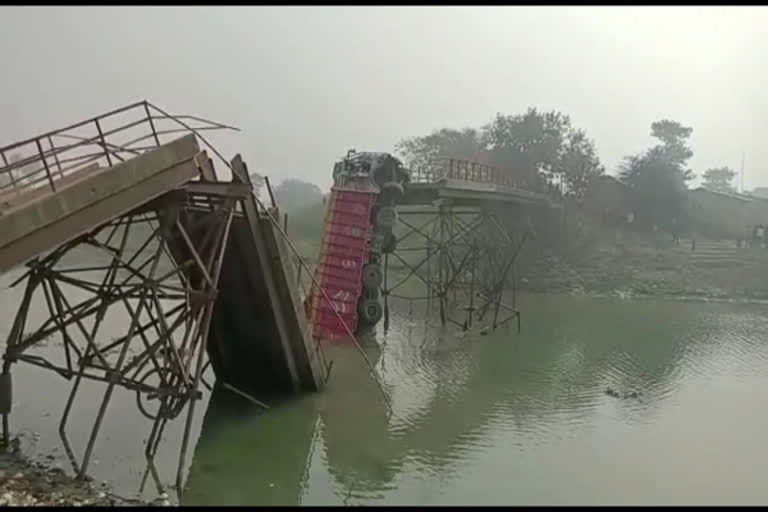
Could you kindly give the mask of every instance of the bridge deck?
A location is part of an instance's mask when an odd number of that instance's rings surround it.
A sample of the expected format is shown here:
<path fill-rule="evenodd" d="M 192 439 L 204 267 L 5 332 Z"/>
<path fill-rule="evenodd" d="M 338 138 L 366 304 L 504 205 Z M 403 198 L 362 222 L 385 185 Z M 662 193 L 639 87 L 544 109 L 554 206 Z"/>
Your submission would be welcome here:
<path fill-rule="evenodd" d="M 78 170 L 57 180 L 55 189 L 43 186 L 21 191 L 6 191 L 0 199 L 5 207 L 0 206 L 0 274 L 69 241 L 174 189 L 197 176 L 198 169 L 194 159 L 200 151 L 195 135 L 189 134 L 131 159 L 106 168 L 93 165 Z"/>
<path fill-rule="evenodd" d="M 490 183 L 445 178 L 430 182 L 410 182 L 405 187 L 405 194 L 399 204 L 408 205 L 420 205 L 431 204 L 440 199 L 450 199 L 454 204 L 470 206 L 485 202 L 494 202 L 528 204 L 549 207 L 556 206 L 547 195 L 532 192 L 518 188 Z"/>
<path fill-rule="evenodd" d="M 255 201 L 244 164 L 239 158 L 231 163 L 237 178 L 225 183 L 217 180 L 213 164 L 201 147 L 195 132 L 204 128 L 169 129 L 159 129 L 158 120 L 181 120 L 192 116 L 154 116 L 151 105 L 141 102 L 77 124 L 0 148 L 0 274 L 56 249 L 112 221 L 144 209 L 165 208 L 164 204 L 178 202 L 173 198 L 209 195 L 236 201 L 241 209 L 233 220 L 223 265 L 209 338 L 217 377 L 243 388 L 272 388 L 284 391 L 316 390 L 323 386 L 327 371 L 309 333 L 288 249 L 266 211 Z M 175 226 L 166 240 L 177 263 L 191 259 Z M 119 114 L 139 115 L 139 120 L 111 119 Z M 225 126 L 208 122 L 213 128 Z M 173 141 L 165 136 L 175 133 Z M 212 215 L 207 210 L 199 215 Z"/>

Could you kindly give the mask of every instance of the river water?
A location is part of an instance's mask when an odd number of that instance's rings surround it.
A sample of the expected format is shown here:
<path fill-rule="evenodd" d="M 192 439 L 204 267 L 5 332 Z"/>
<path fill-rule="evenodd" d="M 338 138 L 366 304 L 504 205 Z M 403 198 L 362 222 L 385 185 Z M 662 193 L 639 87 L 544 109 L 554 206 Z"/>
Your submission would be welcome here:
<path fill-rule="evenodd" d="M 760 504 L 768 502 L 768 490 L 763 480 L 768 431 L 768 347 L 768 306 L 758 305 L 533 295 L 521 297 L 522 333 L 510 325 L 484 336 L 477 332 L 458 335 L 454 327 L 441 328 L 419 310 L 395 312 L 390 328 L 360 340 L 393 406 L 390 414 L 357 351 L 347 344 L 325 348 L 334 365 L 326 391 L 274 405 L 266 413 L 225 389 L 205 397 L 193 429 L 195 440 L 183 503 L 192 505 L 241 504 Z M 22 364 L 15 365 L 12 428 L 25 432 L 25 451 L 66 467 L 55 428 L 70 386 L 58 375 Z M 138 413 L 132 393 L 116 393 L 96 449 L 90 473 L 124 494 L 134 493 L 144 468 L 142 451 L 149 425 Z M 104 386 L 99 384 L 85 390 L 70 428 L 81 453 Z M 173 482 L 182 420 L 171 426 L 158 456 L 158 471 Z M 3 334 L 19 297 L 17 291 L 2 292 Z M 606 394 L 607 388 L 637 397 L 617 398 Z"/>
<path fill-rule="evenodd" d="M 324 393 L 288 403 L 261 415 L 230 394 L 213 397 L 188 478 L 187 504 L 752 504 L 768 502 L 768 490 L 763 481 L 768 418 L 764 405 L 768 397 L 768 311 L 765 306 L 608 299 L 562 296 L 531 296 L 521 299 L 523 332 L 503 328 L 489 335 L 455 336 L 455 330 L 426 326 L 421 313 L 398 315 L 389 334 L 362 341 L 368 356 L 374 363 L 394 408 L 390 416 L 358 355 L 350 347 L 337 347 L 329 352 L 335 362 L 328 389 Z M 626 395 L 637 391 L 637 398 L 615 398 L 606 394 L 607 387 Z"/>

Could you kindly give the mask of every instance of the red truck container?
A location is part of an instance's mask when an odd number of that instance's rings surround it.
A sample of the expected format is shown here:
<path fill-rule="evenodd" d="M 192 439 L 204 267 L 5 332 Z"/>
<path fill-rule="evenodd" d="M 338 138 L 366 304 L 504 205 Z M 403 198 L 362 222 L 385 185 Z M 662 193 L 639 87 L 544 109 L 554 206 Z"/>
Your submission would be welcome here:
<path fill-rule="evenodd" d="M 373 326 L 382 318 L 383 310 L 378 299 L 382 276 L 380 264 L 383 247 L 393 248 L 392 244 L 383 244 L 382 240 L 393 237 L 392 229 L 396 215 L 394 208 L 395 201 L 403 192 L 403 184 L 409 177 L 398 159 L 386 153 L 358 153 L 350 151 L 347 156 L 335 165 L 333 173 L 334 183 L 328 199 L 323 238 L 315 274 L 316 284 L 308 298 L 308 311 L 315 339 L 336 340 L 356 334 L 363 325 Z"/>
<path fill-rule="evenodd" d="M 350 333 L 355 333 L 358 326 L 357 304 L 362 290 L 362 269 L 368 261 L 368 250 L 372 232 L 371 213 L 376 200 L 377 192 L 372 191 L 340 189 L 333 187 L 329 196 L 324 235 L 320 251 L 320 256 L 315 273 L 315 277 L 320 289 L 312 288 L 310 318 L 314 338 L 331 340 L 348 337 Z"/>

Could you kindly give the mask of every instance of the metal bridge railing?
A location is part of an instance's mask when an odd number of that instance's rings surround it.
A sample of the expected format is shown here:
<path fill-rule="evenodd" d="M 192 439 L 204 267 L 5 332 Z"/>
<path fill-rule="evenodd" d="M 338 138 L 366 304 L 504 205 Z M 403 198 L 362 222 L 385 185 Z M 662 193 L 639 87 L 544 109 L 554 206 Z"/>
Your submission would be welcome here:
<path fill-rule="evenodd" d="M 195 131 L 219 129 L 238 129 L 193 116 L 174 116 L 165 114 L 148 102 L 142 101 L 75 124 L 21 141 L 0 148 L 0 200 L 12 198 L 31 191 L 50 190 L 56 192 L 63 179 L 90 168 L 101 167 L 110 167 L 170 141 L 180 133 L 191 132 L 191 128 L 179 128 L 179 120 L 197 124 Z"/>
<path fill-rule="evenodd" d="M 445 179 L 495 185 L 520 190 L 530 193 L 551 194 L 552 192 L 548 187 L 535 184 L 527 183 L 508 170 L 471 161 L 449 158 L 439 158 L 424 166 L 410 166 L 411 182 L 418 183 L 433 183 Z"/>
<path fill-rule="evenodd" d="M 447 179 L 490 184 L 519 188 L 519 184 L 512 174 L 499 168 L 466 160 L 447 158 L 437 159 L 425 166 L 412 167 L 411 181 L 421 183 L 429 183 Z"/>

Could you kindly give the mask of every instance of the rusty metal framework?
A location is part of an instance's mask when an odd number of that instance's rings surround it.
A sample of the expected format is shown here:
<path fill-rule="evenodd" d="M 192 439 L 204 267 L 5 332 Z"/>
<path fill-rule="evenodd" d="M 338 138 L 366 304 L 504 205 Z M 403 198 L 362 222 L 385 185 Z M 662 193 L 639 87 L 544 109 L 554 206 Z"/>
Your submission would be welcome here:
<path fill-rule="evenodd" d="M 30 263 L 28 272 L 17 281 L 26 280 L 26 288 L 9 336 L 2 373 L 9 376 L 11 363 L 20 361 L 50 369 L 74 382 L 59 425 L 59 432 L 78 476 L 84 477 L 101 424 L 116 386 L 135 391 L 139 411 L 153 422 L 145 454 L 156 481 L 160 487 L 153 463 L 153 458 L 166 423 L 180 415 L 186 407 L 187 412 L 177 479 L 178 484 L 186 456 L 195 404 L 200 395 L 206 343 L 224 254 L 235 209 L 235 200 L 207 196 L 204 201 L 211 206 L 210 215 L 194 224 L 185 209 L 192 201 L 172 194 L 104 225 Z M 81 462 L 76 460 L 67 438 L 66 427 L 82 379 L 105 382 L 106 388 Z M 27 323 L 31 303 L 36 294 L 43 296 L 49 316 L 37 329 L 29 330 Z M 33 353 L 35 345 L 52 336 L 60 337 L 61 355 L 55 361 Z M 104 255 L 98 263 L 85 266 L 71 264 L 72 253 L 86 245 Z M 115 340 L 106 332 L 127 317 L 131 321 Z M 3 437 L 8 440 L 8 412 L 3 415 Z M 72 301 L 72 295 L 79 295 L 80 301 Z M 156 403 L 153 411 L 147 404 Z"/>
<path fill-rule="evenodd" d="M 238 129 L 193 116 L 173 116 L 145 100 L 65 128 L 0 148 L 0 211 L 63 187 L 95 168 L 110 167 L 166 143 L 184 133 L 194 133 L 232 172 L 232 182 L 219 182 L 211 160 L 202 151 L 196 160 L 201 177 L 120 217 L 94 225 L 91 231 L 26 263 L 29 270 L 12 284 L 26 287 L 8 337 L 0 381 L 0 408 L 3 442 L 8 443 L 11 402 L 11 367 L 17 361 L 52 370 L 73 383 L 59 426 L 59 433 L 77 476 L 85 477 L 97 438 L 116 386 L 136 393 L 137 410 L 151 421 L 145 452 L 147 467 L 141 486 L 151 474 L 160 493 L 163 488 L 153 462 L 168 422 L 186 414 L 175 488 L 180 493 L 196 403 L 201 397 L 201 384 L 211 389 L 202 377 L 211 361 L 205 362 L 210 325 L 224 257 L 234 219 L 242 215 L 270 219 L 295 256 L 300 270 L 307 266 L 273 215 L 254 195 L 245 165 L 236 157 L 231 165 L 202 135 L 204 130 Z M 81 459 L 76 458 L 67 435 L 67 425 L 84 379 L 105 384 L 104 394 Z M 41 304 L 48 312 L 39 326 L 31 322 L 30 306 Z M 315 344 L 315 355 L 329 371 L 320 343 Z M 52 343 L 61 350 L 38 350 Z M 75 264 L 78 259 L 90 261 L 87 265 Z"/>
<path fill-rule="evenodd" d="M 389 327 L 389 297 L 415 301 L 426 301 L 428 310 L 433 312 L 436 308 L 442 325 L 451 323 L 466 331 L 477 322 L 485 322 L 490 315 L 490 328 L 494 329 L 514 319 L 520 330 L 520 313 L 515 306 L 515 290 L 511 290 L 512 306 L 503 302 L 506 286 L 512 273 L 515 260 L 527 237 L 527 233 L 516 239 L 491 210 L 484 208 L 462 208 L 443 205 L 436 208 L 399 209 L 398 215 L 402 233 L 397 239 L 394 249 L 385 255 L 382 294 L 384 298 L 384 329 Z M 421 282 L 422 295 L 403 295 L 396 292 L 412 280 Z"/>
<path fill-rule="evenodd" d="M 28 262 L 28 270 L 14 285 L 25 284 L 25 292 L 6 343 L 2 374 L 0 408 L 3 419 L 3 442 L 9 442 L 10 368 L 18 360 L 52 370 L 74 382 L 59 425 L 60 435 L 77 475 L 84 478 L 98 433 L 115 387 L 136 391 L 138 410 L 153 421 L 146 451 L 148 466 L 160 486 L 152 461 L 166 423 L 188 409 L 177 479 L 178 486 L 189 440 L 191 422 L 202 376 L 207 334 L 223 255 L 237 201 L 220 193 L 216 183 L 192 183 L 181 193 L 171 193 L 118 218 L 94 227 L 92 231 Z M 194 116 L 174 116 L 144 100 L 48 133 L 0 148 L 0 211 L 60 189 L 100 168 L 113 166 L 158 147 L 183 134 L 192 132 L 220 156 L 202 135 L 203 130 L 238 129 Z M 105 382 L 107 386 L 80 463 L 76 459 L 66 436 L 66 426 L 82 379 Z M 36 348 L 51 337 L 60 337 L 61 357 L 53 360 L 34 353 Z M 31 303 L 39 298 L 48 310 L 47 320 L 35 329 L 28 322 Z M 211 213 L 204 217 L 208 231 L 201 235 L 186 213 L 189 208 L 201 206 Z M 73 266 L 71 261 L 84 256 L 83 247 L 91 249 L 87 254 L 102 254 L 102 261 L 92 266 Z M 127 315 L 131 322 L 115 339 L 108 339 L 107 331 Z M 217 178 L 207 157 L 200 168 L 209 182 Z M 157 403 L 156 411 L 149 412 L 148 401 Z"/>
<path fill-rule="evenodd" d="M 142 101 L 109 112 L 84 121 L 0 148 L 0 203 L 34 191 L 55 191 L 65 183 L 94 168 L 112 166 L 155 148 L 184 133 L 195 132 L 200 137 L 202 132 L 225 129 L 239 131 L 237 128 L 190 115 L 172 115 L 147 101 Z"/>

